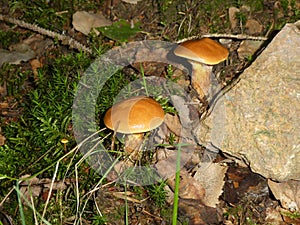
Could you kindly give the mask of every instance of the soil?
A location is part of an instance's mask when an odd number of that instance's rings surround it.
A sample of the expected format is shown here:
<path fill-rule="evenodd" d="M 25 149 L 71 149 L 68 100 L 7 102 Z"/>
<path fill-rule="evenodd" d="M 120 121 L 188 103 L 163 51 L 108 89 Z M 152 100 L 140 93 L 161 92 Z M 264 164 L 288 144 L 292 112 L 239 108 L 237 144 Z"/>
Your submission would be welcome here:
<path fill-rule="evenodd" d="M 295 16 L 295 10 L 291 5 L 285 6 L 282 1 L 261 1 L 261 6 L 258 10 L 253 6 L 247 6 L 241 3 L 237 6 L 235 1 L 218 4 L 216 8 L 200 8 L 209 5 L 204 1 L 168 1 L 164 2 L 145 0 L 136 4 L 125 3 L 120 0 L 106 0 L 99 4 L 99 10 L 103 12 L 106 17 L 113 21 L 121 19 L 140 23 L 141 28 L 144 32 L 136 34 L 130 41 L 149 40 L 167 40 L 171 42 L 177 42 L 185 37 L 198 36 L 209 33 L 236 34 L 245 34 L 251 36 L 271 37 L 285 22 L 295 22 L 295 17 L 299 16 L 300 1 L 294 1 L 299 14 Z M 203 212 L 203 208 L 197 208 L 196 212 L 192 212 L 191 208 L 180 208 L 179 224 L 276 224 L 300 224 L 299 219 L 292 219 L 281 214 L 284 210 L 269 190 L 265 178 L 252 172 L 249 168 L 237 163 L 230 161 L 226 175 L 225 184 L 218 208 L 218 212 L 213 212 L 220 217 L 212 222 L 205 222 L 210 220 L 203 215 L 203 223 L 192 222 L 193 213 Z M 107 224 L 124 224 L 125 205 L 128 205 L 128 215 L 129 224 L 171 224 L 172 205 L 168 202 L 166 207 L 159 208 L 149 196 L 148 189 L 141 188 L 142 192 L 138 194 L 130 188 L 131 196 L 125 200 L 124 188 L 112 184 L 104 187 L 95 194 L 95 201 L 98 205 L 101 212 L 106 216 Z M 230 41 L 227 45 L 230 53 L 228 60 L 214 68 L 214 72 L 218 75 L 219 82 L 224 86 L 230 84 L 252 62 L 247 58 L 240 58 L 237 51 L 242 41 L 236 38 L 225 37 Z M 5 107 L 1 107 L 1 115 L 9 115 L 8 123 L 21 115 L 21 111 L 15 111 L 12 99 Z M 166 65 L 144 64 L 145 73 L 165 76 L 166 70 Z M 235 27 L 228 19 L 228 6 L 234 6 L 240 9 L 240 16 L 244 21 L 240 21 Z M 73 30 L 71 24 L 66 24 L 64 29 L 81 43 L 88 45 L 88 38 L 80 33 Z M 261 30 L 253 29 L 257 25 L 246 24 L 248 19 L 255 19 L 261 26 Z M 116 43 L 102 36 L 102 43 L 112 47 Z M 124 68 L 124 70 L 129 76 L 133 71 L 139 71 L 140 67 Z M 2 14 L 8 14 L 9 9 L 7 4 L 1 10 Z M 6 23 L 0 22 L 0 29 L 4 30 L 8 29 Z M 9 16 L 18 17 L 18 11 Z M 67 51 L 71 51 L 65 46 L 59 46 Z M 24 63 L 24 68 L 29 68 L 28 64 Z M 219 155 L 224 160 L 229 158 Z M 24 31 L 22 27 L 17 29 Z M 87 220 L 86 225 L 91 223 Z M 45 51 L 52 49 L 48 47 Z M 252 60 L 256 59 L 254 54 Z M 189 204 L 195 206 L 194 202 Z M 211 212 L 205 209 L 207 213 Z"/>

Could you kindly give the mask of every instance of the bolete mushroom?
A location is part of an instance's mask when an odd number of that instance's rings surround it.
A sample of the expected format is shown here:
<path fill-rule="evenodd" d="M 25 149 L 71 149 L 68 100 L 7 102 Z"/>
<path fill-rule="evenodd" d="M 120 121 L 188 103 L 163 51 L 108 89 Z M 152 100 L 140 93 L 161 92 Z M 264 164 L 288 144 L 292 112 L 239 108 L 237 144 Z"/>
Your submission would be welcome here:
<path fill-rule="evenodd" d="M 143 139 L 143 133 L 152 130 L 156 128 L 162 124 L 164 119 L 164 112 L 160 104 L 152 98 L 144 96 L 139 96 L 135 97 L 132 97 L 115 104 L 107 111 L 104 117 L 104 123 L 108 128 L 113 130 L 119 133 L 128 134 L 125 140 L 125 151 L 130 154 L 135 150 L 139 149 L 142 143 Z"/>
<path fill-rule="evenodd" d="M 184 58 L 188 60 L 192 67 L 192 72 L 191 83 L 193 87 L 199 95 L 200 99 L 204 99 L 208 95 L 210 86 L 210 79 L 213 65 L 215 65 L 223 61 L 227 58 L 229 53 L 227 49 L 217 42 L 209 38 L 205 38 L 200 39 L 196 40 L 189 40 L 182 43 L 174 49 L 174 54 L 180 57 Z"/>

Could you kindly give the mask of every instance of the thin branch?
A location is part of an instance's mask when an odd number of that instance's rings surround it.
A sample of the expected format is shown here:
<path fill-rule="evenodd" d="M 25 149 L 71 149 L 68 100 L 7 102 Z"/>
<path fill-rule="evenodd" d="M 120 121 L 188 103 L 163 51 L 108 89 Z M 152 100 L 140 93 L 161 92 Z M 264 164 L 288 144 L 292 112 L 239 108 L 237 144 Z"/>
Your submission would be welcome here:
<path fill-rule="evenodd" d="M 261 41 L 265 41 L 269 38 L 261 36 L 253 36 L 242 34 L 204 34 L 202 35 L 194 36 L 183 39 L 178 41 L 177 43 L 181 43 L 188 40 L 199 39 L 204 37 L 217 38 L 231 39 L 244 40 L 250 40 Z"/>
<path fill-rule="evenodd" d="M 49 37 L 54 38 L 52 39 L 57 39 L 62 42 L 62 44 L 69 46 L 71 48 L 77 49 L 77 50 L 86 52 L 91 54 L 92 52 L 92 50 L 71 37 L 54 32 L 40 27 L 34 24 L 27 23 L 27 22 L 10 17 L 5 16 L 1 14 L 0 15 L 0 20 L 3 21 L 14 24 L 21 27 Z"/>

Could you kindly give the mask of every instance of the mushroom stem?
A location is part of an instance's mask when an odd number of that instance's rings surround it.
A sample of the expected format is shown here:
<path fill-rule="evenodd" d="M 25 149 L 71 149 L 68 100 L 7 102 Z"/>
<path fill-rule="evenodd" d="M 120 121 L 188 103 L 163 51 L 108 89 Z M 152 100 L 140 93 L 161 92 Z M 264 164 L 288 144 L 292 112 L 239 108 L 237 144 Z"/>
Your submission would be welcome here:
<path fill-rule="evenodd" d="M 196 90 L 199 95 L 200 100 L 201 99 L 205 99 L 209 94 L 210 84 L 210 79 L 212 70 L 212 66 L 207 65 L 197 62 L 189 60 L 192 66 L 192 70 L 191 83 L 192 87 Z"/>
<path fill-rule="evenodd" d="M 143 133 L 137 133 L 135 134 L 131 134 L 126 136 L 125 143 L 124 142 L 125 148 L 125 152 L 129 154 L 133 153 L 134 151 L 139 150 L 142 144 L 144 135 Z"/>

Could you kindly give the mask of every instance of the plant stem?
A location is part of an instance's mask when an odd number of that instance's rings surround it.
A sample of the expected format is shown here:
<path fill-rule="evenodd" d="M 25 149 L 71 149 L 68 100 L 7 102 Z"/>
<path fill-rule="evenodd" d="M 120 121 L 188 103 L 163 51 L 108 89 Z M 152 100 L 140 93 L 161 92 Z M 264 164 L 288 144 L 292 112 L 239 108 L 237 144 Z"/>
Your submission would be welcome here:
<path fill-rule="evenodd" d="M 22 223 L 22 225 L 26 225 L 24 213 L 22 203 L 20 194 L 19 189 L 20 191 L 19 186 L 19 181 L 16 182 L 16 187 L 15 187 L 17 191 L 18 202 L 20 214 L 21 219 Z"/>
<path fill-rule="evenodd" d="M 173 210 L 172 225 L 176 225 L 177 223 L 178 210 L 179 192 L 180 173 L 180 161 L 181 145 L 179 145 L 178 148 L 176 163 L 176 171 L 175 180 L 174 197 Z"/>

